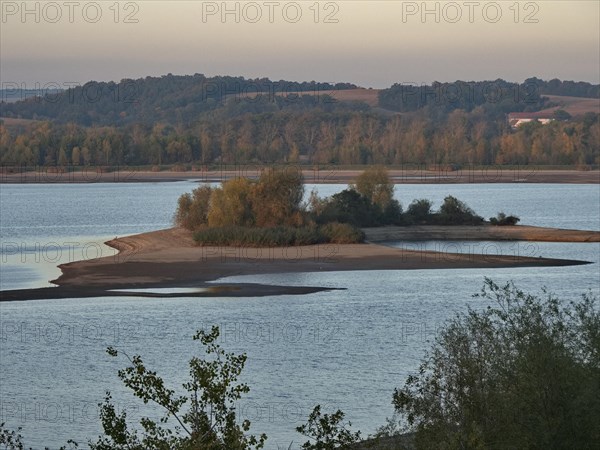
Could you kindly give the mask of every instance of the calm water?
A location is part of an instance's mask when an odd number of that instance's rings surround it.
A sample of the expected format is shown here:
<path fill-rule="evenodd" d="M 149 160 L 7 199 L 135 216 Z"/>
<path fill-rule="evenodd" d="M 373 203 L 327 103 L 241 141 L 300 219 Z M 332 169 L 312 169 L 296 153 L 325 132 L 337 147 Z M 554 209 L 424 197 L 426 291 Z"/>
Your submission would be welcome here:
<path fill-rule="evenodd" d="M 249 354 L 244 376 L 252 391 L 238 405 L 239 415 L 252 421 L 254 433 L 267 432 L 269 449 L 304 441 L 293 429 L 305 421 L 313 406 L 320 403 L 328 410 L 343 409 L 356 428 L 370 434 L 392 414 L 391 394 L 415 368 L 436 331 L 453 313 L 486 306 L 470 295 L 480 290 L 485 275 L 499 282 L 513 279 L 518 285 L 536 290 L 544 286 L 571 300 L 589 289 L 599 293 L 600 244 L 490 243 L 455 242 L 451 243 L 425 242 L 421 243 L 389 243 L 401 247 L 419 245 L 428 250 L 476 252 L 583 259 L 596 264 L 559 268 L 532 268 L 485 270 L 382 271 L 292 274 L 231 278 L 227 281 L 339 287 L 347 290 L 304 295 L 257 298 L 166 299 L 102 298 L 0 303 L 0 420 L 13 428 L 22 426 L 27 445 L 38 449 L 46 445 L 57 448 L 71 438 L 84 442 L 100 433 L 97 406 L 109 389 L 118 407 L 126 409 L 133 420 L 157 413 L 153 408 L 143 408 L 121 385 L 115 373 L 126 361 L 109 357 L 104 351 L 109 344 L 132 354 L 138 353 L 175 388 L 185 381 L 187 359 L 199 350 L 190 337 L 198 329 L 220 324 L 222 331 L 221 344 L 228 350 Z M 171 183 L 62 185 L 1 185 L 2 289 L 43 286 L 58 275 L 56 264 L 113 252 L 102 244 L 108 238 L 169 227 L 177 196 L 195 187 L 192 182 Z M 587 185 L 489 185 L 398 185 L 397 196 L 405 206 L 414 198 L 430 198 L 437 207 L 448 193 L 458 197 L 486 218 L 501 210 L 520 216 L 524 224 L 600 230 L 600 187 Z M 344 186 L 322 185 L 317 187 L 324 196 L 340 190 Z"/>

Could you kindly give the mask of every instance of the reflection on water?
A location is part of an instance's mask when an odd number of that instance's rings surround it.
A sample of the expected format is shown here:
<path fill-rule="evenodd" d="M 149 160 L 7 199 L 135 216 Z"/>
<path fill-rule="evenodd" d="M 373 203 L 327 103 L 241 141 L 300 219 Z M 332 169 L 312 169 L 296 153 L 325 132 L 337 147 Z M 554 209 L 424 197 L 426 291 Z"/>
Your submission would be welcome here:
<path fill-rule="evenodd" d="M 153 288 L 117 289 L 109 290 L 109 292 L 119 292 L 125 294 L 147 293 L 152 294 L 194 294 L 206 292 L 210 292 L 212 290 L 208 288 L 188 287 L 170 287 L 168 288 Z"/>

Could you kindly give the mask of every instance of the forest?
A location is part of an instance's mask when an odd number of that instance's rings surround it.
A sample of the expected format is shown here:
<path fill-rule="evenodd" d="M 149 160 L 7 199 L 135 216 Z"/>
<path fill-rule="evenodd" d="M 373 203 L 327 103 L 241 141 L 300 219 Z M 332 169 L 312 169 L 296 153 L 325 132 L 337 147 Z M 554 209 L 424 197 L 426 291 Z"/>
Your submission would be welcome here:
<path fill-rule="evenodd" d="M 6 119 L 0 124 L 0 163 L 4 166 L 153 166 L 176 165 L 189 170 L 195 165 L 257 163 L 261 164 L 284 163 L 356 165 L 378 164 L 393 165 L 407 164 L 484 165 L 530 164 L 593 167 L 600 163 L 600 128 L 598 114 L 588 113 L 575 117 L 561 115 L 548 126 L 533 122 L 514 130 L 508 125 L 506 113 L 521 111 L 537 111 L 554 106 L 544 94 L 598 96 L 598 85 L 554 80 L 546 82 L 533 77 L 520 84 L 503 81 L 441 83 L 419 86 L 398 84 L 380 91 L 376 108 L 360 101 L 339 100 L 336 94 L 357 87 L 348 83 L 305 83 L 224 77 L 208 78 L 198 74 L 191 76 L 168 76 L 110 83 L 91 83 L 61 92 L 1 105 L 0 116 Z"/>

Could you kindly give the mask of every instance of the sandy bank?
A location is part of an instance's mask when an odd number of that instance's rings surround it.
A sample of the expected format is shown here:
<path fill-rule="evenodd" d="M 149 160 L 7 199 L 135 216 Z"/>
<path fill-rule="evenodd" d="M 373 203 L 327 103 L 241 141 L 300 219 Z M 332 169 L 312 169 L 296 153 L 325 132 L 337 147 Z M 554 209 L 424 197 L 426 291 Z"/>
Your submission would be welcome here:
<path fill-rule="evenodd" d="M 67 167 L 61 172 L 57 172 L 56 168 L 39 167 L 34 170 L 26 170 L 20 167 L 10 168 L 4 167 L 0 173 L 0 183 L 102 183 L 161 182 L 191 180 L 207 182 L 220 182 L 228 179 L 241 177 L 256 178 L 261 174 L 256 165 L 241 165 L 212 169 L 202 169 L 191 171 L 167 171 L 153 172 L 149 170 L 123 167 L 118 170 L 107 172 L 101 167 L 91 167 L 77 170 Z M 453 184 L 476 183 L 565 183 L 596 184 L 600 183 L 600 171 L 560 170 L 547 170 L 533 166 L 529 167 L 505 168 L 495 166 L 485 169 L 477 169 L 467 168 L 455 170 L 444 168 L 437 170 L 429 170 L 422 165 L 407 164 L 404 169 L 389 169 L 391 181 L 397 184 Z M 318 166 L 314 168 L 301 169 L 306 183 L 335 183 L 344 184 L 353 182 L 363 169 L 340 169 L 334 166 Z"/>
<path fill-rule="evenodd" d="M 106 243 L 120 250 L 119 255 L 86 261 L 75 262 L 61 266 L 63 275 L 53 282 L 61 286 L 103 287 L 108 285 L 112 288 L 145 286 L 151 284 L 179 286 L 212 281 L 228 276 L 296 272 L 371 270 L 397 270 L 463 268 L 485 268 L 568 265 L 579 263 L 574 261 L 501 255 L 454 254 L 393 248 L 375 244 L 331 244 L 296 247 L 260 248 L 226 247 L 195 247 L 190 232 L 174 228 L 112 240 Z M 559 230 L 554 230 L 556 240 Z"/>
<path fill-rule="evenodd" d="M 5 301 L 50 298 L 71 298 L 130 295 L 123 291 L 138 288 L 190 287 L 200 288 L 197 293 L 184 296 L 204 297 L 209 296 L 253 296 L 287 294 L 301 294 L 329 289 L 321 287 L 298 287 L 245 284 L 208 283 L 227 276 L 300 272 L 474 268 L 487 268 L 578 265 L 587 263 L 582 261 L 502 255 L 457 254 L 392 248 L 372 243 L 347 245 L 332 244 L 297 247 L 267 248 L 195 247 L 190 232 L 181 229 L 173 228 L 111 240 L 107 244 L 119 250 L 118 255 L 90 260 L 78 261 L 60 266 L 63 273 L 54 283 L 60 287 L 2 292 L 1 299 Z M 509 227 L 518 231 L 510 231 L 505 227 L 502 232 L 511 234 L 516 238 L 531 240 L 536 236 L 555 240 L 583 242 L 598 241 L 598 233 L 569 231 L 528 227 Z M 491 240 L 499 237 L 497 227 L 439 227 L 428 239 L 438 239 L 440 235 L 452 240 L 465 238 L 460 233 L 477 232 L 480 239 Z M 393 239 L 399 239 L 401 230 L 385 229 L 366 230 L 372 240 L 386 240 L 395 232 Z M 410 227 L 404 229 L 403 239 L 425 237 L 426 227 Z M 131 295 L 150 297 L 181 297 L 183 294 L 161 294 L 147 293 Z"/>
<path fill-rule="evenodd" d="M 596 231 L 573 230 L 526 226 L 498 226 L 485 225 L 481 226 L 432 226 L 388 227 L 368 228 L 364 229 L 368 242 L 445 240 L 460 241 L 472 240 L 485 241 L 525 241 L 548 242 L 600 242 L 600 232 Z"/>

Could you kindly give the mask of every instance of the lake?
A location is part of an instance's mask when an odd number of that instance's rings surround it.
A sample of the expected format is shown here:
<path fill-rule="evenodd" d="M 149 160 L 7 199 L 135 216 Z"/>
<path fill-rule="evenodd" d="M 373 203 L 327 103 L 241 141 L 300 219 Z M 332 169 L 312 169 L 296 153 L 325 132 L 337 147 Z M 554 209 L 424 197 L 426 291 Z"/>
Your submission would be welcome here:
<path fill-rule="evenodd" d="M 341 407 L 351 422 L 366 435 L 375 431 L 393 412 L 391 401 L 394 388 L 402 385 L 407 375 L 415 370 L 439 327 L 455 313 L 487 306 L 471 295 L 480 291 L 485 275 L 500 283 L 513 279 L 519 287 L 538 292 L 543 285 L 568 300 L 575 299 L 589 290 L 599 294 L 600 243 L 587 244 L 490 242 L 477 244 L 488 252 L 589 260 L 593 265 L 547 268 L 334 272 L 232 277 L 226 281 L 337 287 L 346 289 L 299 296 L 280 296 L 257 298 L 98 298 L 0 303 L 0 420 L 12 428 L 22 426 L 26 445 L 39 449 L 46 445 L 54 450 L 71 438 L 83 443 L 101 433 L 97 406 L 109 389 L 118 408 L 127 410 L 132 420 L 157 413 L 157 409 L 142 406 L 121 384 L 116 374 L 127 362 L 107 356 L 105 349 L 110 345 L 131 354 L 142 354 L 147 365 L 162 375 L 170 386 L 178 389 L 186 379 L 188 359 L 201 350 L 190 338 L 197 329 L 220 325 L 222 332 L 220 342 L 226 350 L 249 354 L 243 378 L 252 390 L 238 405 L 238 416 L 252 420 L 252 433 L 268 433 L 267 449 L 275 449 L 293 444 L 296 449 L 305 439 L 293 430 L 305 421 L 313 407 L 319 403 L 330 413 Z M 188 181 L 171 183 L 0 185 L 2 257 L 1 289 L 49 286 L 48 281 L 60 275 L 56 264 L 115 253 L 102 243 L 110 238 L 169 227 L 178 196 L 197 185 Z M 485 217 L 495 216 L 498 211 L 519 215 L 522 224 L 593 230 L 600 230 L 600 185 L 514 184 L 457 185 L 397 185 L 396 196 L 405 208 L 414 198 L 429 198 L 437 209 L 446 195 L 454 195 Z M 474 251 L 473 242 L 422 242 L 424 250 Z M 345 187 L 341 185 L 306 186 L 328 196 Z M 409 243 L 388 243 L 399 247 Z"/>

